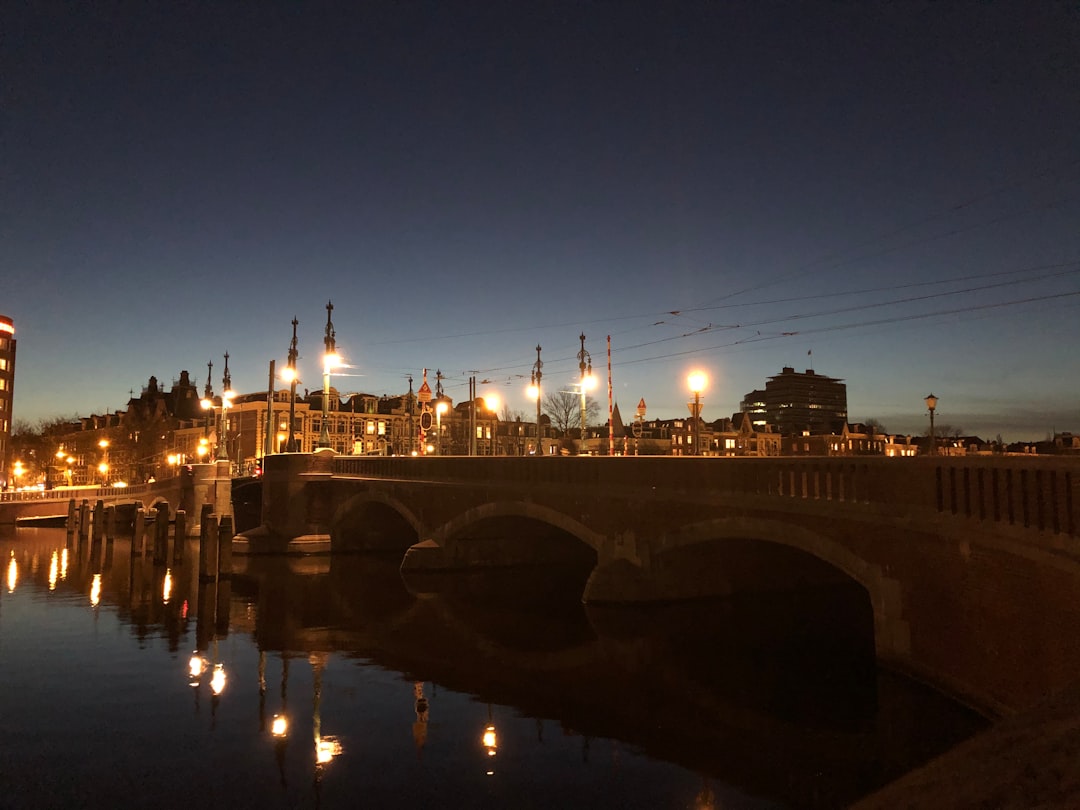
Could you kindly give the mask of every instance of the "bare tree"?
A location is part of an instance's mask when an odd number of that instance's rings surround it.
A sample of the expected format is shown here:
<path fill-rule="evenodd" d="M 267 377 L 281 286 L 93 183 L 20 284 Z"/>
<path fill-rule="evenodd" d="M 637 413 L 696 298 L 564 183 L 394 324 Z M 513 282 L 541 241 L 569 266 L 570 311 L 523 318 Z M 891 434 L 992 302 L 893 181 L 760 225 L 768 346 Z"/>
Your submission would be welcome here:
<path fill-rule="evenodd" d="M 581 423 L 581 410 L 580 395 L 572 392 L 561 391 L 545 394 L 543 401 L 543 412 L 549 416 L 553 428 L 564 434 L 575 428 L 579 428 Z M 586 399 L 586 423 L 595 420 L 599 413 L 599 404 L 590 397 Z"/>
<path fill-rule="evenodd" d="M 524 412 L 520 410 L 511 409 L 505 401 L 499 413 L 499 419 L 503 422 L 507 422 L 524 421 L 525 417 Z"/>

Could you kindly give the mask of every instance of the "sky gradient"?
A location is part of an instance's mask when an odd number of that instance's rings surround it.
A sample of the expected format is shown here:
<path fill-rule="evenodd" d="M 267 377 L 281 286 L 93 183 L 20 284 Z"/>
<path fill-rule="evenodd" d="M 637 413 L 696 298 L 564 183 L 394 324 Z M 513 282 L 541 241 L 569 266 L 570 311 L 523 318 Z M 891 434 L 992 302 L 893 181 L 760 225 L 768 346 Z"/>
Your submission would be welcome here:
<path fill-rule="evenodd" d="M 116 411 L 154 375 L 167 386 L 186 368 L 202 388 L 209 359 L 218 392 L 225 350 L 238 392 L 266 390 L 269 360 L 284 364 L 294 315 L 299 321 L 301 388 L 319 388 L 326 300 L 333 300 L 337 344 L 350 368 L 332 382 L 340 391 L 398 395 L 426 369 L 443 371 L 449 396 L 465 400 L 471 373 L 524 414 L 533 412 L 524 390 L 540 343 L 547 389 L 571 389 L 582 331 L 595 368 L 606 369 L 606 335 L 612 335 L 614 396 L 626 418 L 644 396 L 650 419 L 685 416 L 689 370 L 709 373 L 703 416 L 711 420 L 737 411 L 741 397 L 787 365 L 845 379 L 851 421 L 877 418 L 891 432 L 920 433 L 928 427 L 923 396 L 939 396 L 937 422 L 988 438 L 1033 439 L 1080 426 L 1080 6 L 1065 2 L 935 3 L 451 3 L 6 3 L 0 11 L 0 312 L 14 319 L 19 343 L 14 417 L 25 420 Z"/>

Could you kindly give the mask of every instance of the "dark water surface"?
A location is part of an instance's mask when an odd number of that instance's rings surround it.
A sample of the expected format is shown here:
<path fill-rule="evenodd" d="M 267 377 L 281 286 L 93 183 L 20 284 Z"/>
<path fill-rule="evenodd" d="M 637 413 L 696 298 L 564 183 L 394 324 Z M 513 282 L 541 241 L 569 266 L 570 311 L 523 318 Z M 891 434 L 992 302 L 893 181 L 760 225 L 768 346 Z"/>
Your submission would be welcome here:
<path fill-rule="evenodd" d="M 199 584 L 196 541 L 186 543 L 182 563 L 156 566 L 123 539 L 99 549 L 66 549 L 63 530 L 20 529 L 0 535 L 0 808 L 293 808 L 709 808 L 840 807 L 866 794 L 985 726 L 982 720 L 923 687 L 876 669 L 856 595 L 842 589 L 698 603 L 646 610 L 586 609 L 579 603 L 584 573 L 535 570 L 402 582 L 394 559 L 347 556 L 312 558 L 238 558 L 230 581 Z M 275 715 L 288 719 L 284 736 L 273 735 Z M 192 676 L 191 658 L 206 668 Z"/>

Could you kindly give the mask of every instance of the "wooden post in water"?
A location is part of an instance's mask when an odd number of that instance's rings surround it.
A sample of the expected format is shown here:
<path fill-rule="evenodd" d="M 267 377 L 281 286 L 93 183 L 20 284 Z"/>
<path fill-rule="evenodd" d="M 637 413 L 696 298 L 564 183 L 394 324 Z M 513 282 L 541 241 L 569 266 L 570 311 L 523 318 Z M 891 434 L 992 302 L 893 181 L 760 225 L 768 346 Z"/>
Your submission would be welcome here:
<path fill-rule="evenodd" d="M 80 550 L 84 546 L 88 537 L 89 529 L 89 501 L 85 498 L 81 503 L 79 508 L 78 527 L 78 545 Z"/>
<path fill-rule="evenodd" d="M 110 505 L 105 508 L 104 523 L 104 528 L 106 543 L 111 543 L 115 540 L 116 505 Z"/>
<path fill-rule="evenodd" d="M 145 512 L 141 504 L 136 510 L 133 524 L 131 548 L 131 557 L 142 556 L 145 537 Z"/>
<path fill-rule="evenodd" d="M 67 517 L 65 525 L 66 535 L 66 547 L 71 548 L 74 541 L 74 535 L 77 527 L 78 517 L 76 499 L 69 499 Z"/>
<path fill-rule="evenodd" d="M 173 564 L 177 565 L 181 564 L 183 560 L 186 534 L 186 514 L 185 510 L 181 509 L 175 513 L 174 528 Z"/>
<path fill-rule="evenodd" d="M 161 502 L 156 507 L 157 514 L 155 520 L 153 560 L 154 565 L 162 565 L 166 564 L 168 557 L 169 508 L 169 503 Z"/>
<path fill-rule="evenodd" d="M 94 506 L 92 525 L 92 545 L 100 544 L 103 536 L 104 522 L 104 501 L 99 499 Z"/>
<path fill-rule="evenodd" d="M 233 517 L 229 515 L 222 515 L 219 519 L 218 546 L 218 579 L 231 577 L 232 569 L 232 543 L 234 534 L 233 527 Z"/>
<path fill-rule="evenodd" d="M 218 567 L 218 523 L 216 515 L 209 515 L 202 524 L 202 531 L 200 541 L 199 564 L 199 574 L 200 580 L 216 580 Z"/>

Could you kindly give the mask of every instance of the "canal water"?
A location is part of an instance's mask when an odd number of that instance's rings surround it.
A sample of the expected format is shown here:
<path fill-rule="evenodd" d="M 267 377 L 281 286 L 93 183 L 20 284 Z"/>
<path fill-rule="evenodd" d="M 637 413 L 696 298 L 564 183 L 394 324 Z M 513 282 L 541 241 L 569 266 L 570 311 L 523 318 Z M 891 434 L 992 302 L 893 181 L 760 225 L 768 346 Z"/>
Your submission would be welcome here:
<path fill-rule="evenodd" d="M 985 721 L 928 689 L 875 667 L 857 594 L 834 588 L 794 595 L 707 601 L 645 610 L 585 609 L 579 600 L 585 572 L 534 570 L 403 582 L 394 559 L 354 556 L 234 559 L 234 574 L 218 583 L 199 581 L 197 540 L 182 544 L 183 558 L 159 565 L 124 540 L 81 551 L 67 546 L 63 530 L 22 528 L 0 535 L 4 577 L 0 587 L 0 808 L 695 808 L 833 808 L 847 805 L 985 727 Z"/>

